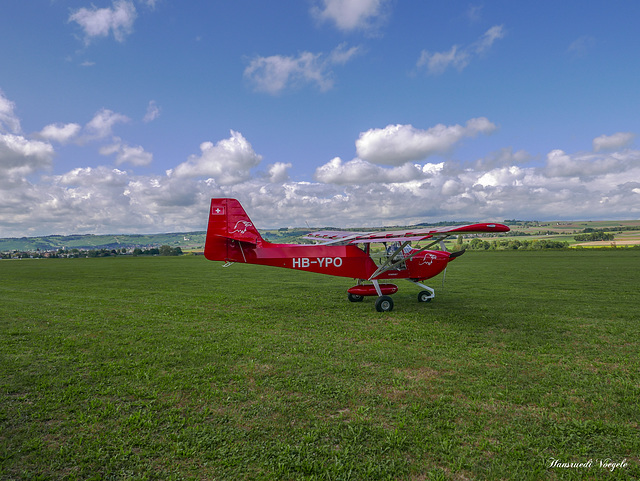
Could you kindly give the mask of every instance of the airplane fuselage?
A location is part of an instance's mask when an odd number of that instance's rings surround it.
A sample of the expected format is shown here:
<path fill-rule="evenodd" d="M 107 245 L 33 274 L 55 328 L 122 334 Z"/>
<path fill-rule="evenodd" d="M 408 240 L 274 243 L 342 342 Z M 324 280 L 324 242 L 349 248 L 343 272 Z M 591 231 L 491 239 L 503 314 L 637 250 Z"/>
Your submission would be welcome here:
<path fill-rule="evenodd" d="M 317 245 L 275 244 L 262 240 L 255 244 L 231 239 L 220 238 L 219 242 L 227 245 L 218 247 L 226 250 L 225 260 L 230 262 L 247 263 L 292 269 L 343 277 L 359 279 L 427 279 L 435 276 L 445 269 L 449 261 L 453 260 L 450 253 L 441 251 L 424 251 L 409 259 L 396 268 L 387 270 L 378 276 L 371 277 L 379 267 L 369 254 L 355 245 Z"/>

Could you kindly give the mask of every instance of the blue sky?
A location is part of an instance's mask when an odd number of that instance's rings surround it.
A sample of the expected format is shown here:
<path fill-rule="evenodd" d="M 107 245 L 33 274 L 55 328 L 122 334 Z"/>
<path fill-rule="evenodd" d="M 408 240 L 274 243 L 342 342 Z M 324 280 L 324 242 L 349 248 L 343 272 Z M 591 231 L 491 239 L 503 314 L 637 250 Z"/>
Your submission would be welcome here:
<path fill-rule="evenodd" d="M 219 196 L 238 197 L 259 227 L 392 225 L 445 220 L 640 219 L 640 60 L 638 56 L 640 3 L 623 1 L 512 2 L 339 0 L 180 2 L 173 0 L 35 0 L 3 3 L 0 16 L 0 237 L 81 233 L 143 233 L 206 229 L 208 199 Z"/>

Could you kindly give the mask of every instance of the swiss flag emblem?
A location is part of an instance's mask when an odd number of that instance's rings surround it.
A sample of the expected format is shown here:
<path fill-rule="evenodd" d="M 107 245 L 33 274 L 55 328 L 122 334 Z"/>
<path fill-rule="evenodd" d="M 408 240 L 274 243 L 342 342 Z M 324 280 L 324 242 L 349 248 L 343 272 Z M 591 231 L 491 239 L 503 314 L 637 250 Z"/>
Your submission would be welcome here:
<path fill-rule="evenodd" d="M 222 206 L 217 206 L 213 205 L 211 209 L 211 214 L 214 215 L 224 215 L 224 207 Z"/>

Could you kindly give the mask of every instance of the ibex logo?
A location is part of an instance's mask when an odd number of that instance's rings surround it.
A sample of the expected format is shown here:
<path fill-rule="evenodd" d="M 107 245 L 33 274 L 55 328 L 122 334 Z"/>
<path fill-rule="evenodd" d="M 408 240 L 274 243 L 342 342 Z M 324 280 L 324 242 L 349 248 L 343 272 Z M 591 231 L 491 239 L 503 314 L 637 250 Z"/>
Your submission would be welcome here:
<path fill-rule="evenodd" d="M 253 223 L 246 221 L 242 220 L 237 222 L 234 228 L 235 229 L 229 232 L 232 233 L 236 233 L 245 234 L 247 230 L 249 227 L 253 227 Z"/>
<path fill-rule="evenodd" d="M 431 265 L 436 258 L 437 260 L 437 256 L 433 254 L 427 253 L 426 253 L 419 265 Z"/>

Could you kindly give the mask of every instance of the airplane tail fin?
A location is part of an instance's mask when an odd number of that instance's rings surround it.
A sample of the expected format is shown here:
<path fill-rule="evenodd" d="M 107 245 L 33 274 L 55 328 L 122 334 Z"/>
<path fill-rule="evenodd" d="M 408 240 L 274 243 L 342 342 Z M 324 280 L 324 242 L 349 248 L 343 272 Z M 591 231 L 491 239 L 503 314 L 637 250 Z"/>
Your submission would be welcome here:
<path fill-rule="evenodd" d="M 263 239 L 238 200 L 229 198 L 213 198 L 211 202 L 204 254 L 208 260 L 233 260 L 239 245 L 238 241 L 255 245 L 262 243 Z"/>

